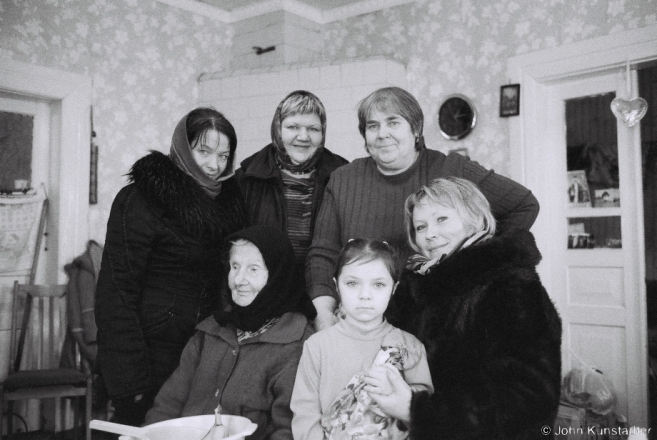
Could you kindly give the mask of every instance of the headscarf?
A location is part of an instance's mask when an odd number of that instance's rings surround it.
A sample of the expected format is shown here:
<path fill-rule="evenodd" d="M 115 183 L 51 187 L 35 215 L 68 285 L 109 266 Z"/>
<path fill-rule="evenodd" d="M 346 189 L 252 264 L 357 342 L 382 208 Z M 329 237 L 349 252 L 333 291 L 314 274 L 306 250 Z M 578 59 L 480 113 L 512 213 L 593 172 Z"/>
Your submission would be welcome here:
<path fill-rule="evenodd" d="M 459 251 L 475 244 L 486 240 L 492 237 L 487 231 L 479 231 L 465 238 L 453 249 L 449 252 L 438 257 L 430 259 L 423 255 L 418 253 L 413 255 L 408 258 L 406 268 L 422 275 L 429 273 L 431 269 Z"/>
<path fill-rule="evenodd" d="M 179 122 L 174 131 L 169 155 L 171 159 L 179 168 L 193 179 L 210 197 L 215 198 L 221 191 L 222 182 L 228 179 L 234 175 L 234 154 L 231 155 L 225 171 L 216 179 L 210 178 L 201 168 L 196 162 L 192 154 L 192 150 L 187 137 L 187 129 L 186 125 L 187 119 L 187 114 Z"/>
<path fill-rule="evenodd" d="M 279 104 L 274 115 L 271 126 L 271 135 L 272 143 L 275 147 L 277 163 L 285 169 L 294 173 L 305 173 L 313 170 L 320 158 L 324 148 L 326 133 L 326 118 L 320 114 L 316 113 L 320 119 L 322 127 L 322 140 L 315 153 L 306 162 L 299 164 L 294 164 L 287 153 L 284 146 L 281 133 L 283 121 L 281 117 L 282 108 L 286 101 L 294 95 L 300 95 L 303 97 L 308 97 L 315 100 L 321 104 L 321 101 L 313 94 L 307 91 L 300 90 L 291 93 L 284 98 Z"/>
<path fill-rule="evenodd" d="M 314 319 L 316 315 L 316 310 L 305 290 L 305 280 L 300 267 L 295 261 L 294 251 L 287 237 L 282 231 L 270 226 L 252 226 L 229 236 L 226 240 L 224 246 L 227 261 L 232 243 L 239 239 L 244 239 L 255 245 L 261 253 L 268 271 L 267 283 L 257 295 L 251 304 L 244 306 L 237 305 L 229 294 L 228 301 L 230 306 L 223 310 L 218 310 L 214 315 L 215 319 L 219 325 L 224 326 L 230 323 L 238 329 L 246 331 L 255 331 L 272 319 L 279 317 L 288 312 L 299 312 L 303 314 L 310 320 Z"/>

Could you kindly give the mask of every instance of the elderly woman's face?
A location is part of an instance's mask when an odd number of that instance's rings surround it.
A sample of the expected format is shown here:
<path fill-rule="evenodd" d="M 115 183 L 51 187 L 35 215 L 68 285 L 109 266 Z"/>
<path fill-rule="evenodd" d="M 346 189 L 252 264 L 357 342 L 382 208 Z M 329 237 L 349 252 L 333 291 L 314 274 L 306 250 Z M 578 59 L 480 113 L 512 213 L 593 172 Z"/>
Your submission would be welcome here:
<path fill-rule="evenodd" d="M 399 115 L 380 111 L 374 107 L 366 121 L 365 136 L 368 151 L 383 174 L 398 174 L 409 168 L 416 159 L 415 136 L 408 121 Z"/>
<path fill-rule="evenodd" d="M 257 247 L 250 242 L 232 244 L 229 261 L 230 267 L 228 282 L 233 301 L 238 305 L 244 307 L 252 303 L 262 289 L 266 285 L 268 278 L 268 271 L 261 253 Z"/>
<path fill-rule="evenodd" d="M 209 129 L 191 144 L 192 154 L 195 161 L 207 176 L 213 179 L 217 178 L 223 173 L 226 168 L 230 158 L 230 150 L 229 139 L 223 134 L 214 129 Z"/>
<path fill-rule="evenodd" d="M 297 165 L 305 162 L 312 157 L 322 143 L 323 138 L 321 121 L 318 115 L 314 114 L 296 114 L 288 116 L 282 121 L 281 128 L 281 135 L 284 147 L 292 162 Z"/>
<path fill-rule="evenodd" d="M 445 254 L 449 254 L 453 250 L 463 241 L 473 233 L 472 228 L 465 223 L 457 210 L 448 206 L 442 205 L 425 198 L 418 203 L 413 209 L 412 225 L 415 232 L 415 238 L 416 244 L 420 250 L 422 255 L 430 259 L 438 258 Z"/>

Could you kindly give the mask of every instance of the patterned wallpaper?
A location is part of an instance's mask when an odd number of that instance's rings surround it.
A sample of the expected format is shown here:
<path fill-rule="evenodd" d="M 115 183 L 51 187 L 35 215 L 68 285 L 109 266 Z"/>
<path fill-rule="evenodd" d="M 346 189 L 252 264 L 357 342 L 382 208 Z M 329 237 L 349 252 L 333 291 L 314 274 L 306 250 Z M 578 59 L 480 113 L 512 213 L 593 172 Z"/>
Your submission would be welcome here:
<path fill-rule="evenodd" d="M 229 69 L 232 27 L 150 0 L 0 0 L 0 63 L 3 58 L 86 74 L 92 77 L 95 127 L 99 146 L 99 204 L 92 207 L 89 221 L 92 238 L 104 242 L 105 226 L 113 197 L 125 183 L 124 175 L 132 163 L 150 149 L 167 150 L 172 130 L 178 119 L 196 103 L 197 77 L 202 73 Z M 470 155 L 484 165 L 508 175 L 508 123 L 498 116 L 499 86 L 508 82 L 505 73 L 507 57 L 657 23 L 657 0 L 503 0 L 480 2 L 473 0 L 419 0 L 413 3 L 325 25 L 323 33 L 324 58 L 328 60 L 386 55 L 406 63 L 410 91 L 420 100 L 426 115 L 425 133 L 429 147 L 444 150 L 467 147 Z M 479 113 L 478 127 L 465 139 L 455 143 L 440 137 L 435 118 L 439 104 L 450 93 L 463 93 L 472 99 Z"/>

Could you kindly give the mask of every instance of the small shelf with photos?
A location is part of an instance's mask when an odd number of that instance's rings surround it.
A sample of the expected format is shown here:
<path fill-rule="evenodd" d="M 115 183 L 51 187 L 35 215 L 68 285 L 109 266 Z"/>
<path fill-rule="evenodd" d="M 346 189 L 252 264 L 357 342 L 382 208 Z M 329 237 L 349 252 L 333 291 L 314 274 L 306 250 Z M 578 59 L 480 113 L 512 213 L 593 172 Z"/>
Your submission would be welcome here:
<path fill-rule="evenodd" d="M 601 248 L 610 249 L 622 249 L 621 220 L 620 216 L 608 216 L 606 217 L 577 217 L 568 219 L 568 236 L 567 249 L 597 249 Z"/>

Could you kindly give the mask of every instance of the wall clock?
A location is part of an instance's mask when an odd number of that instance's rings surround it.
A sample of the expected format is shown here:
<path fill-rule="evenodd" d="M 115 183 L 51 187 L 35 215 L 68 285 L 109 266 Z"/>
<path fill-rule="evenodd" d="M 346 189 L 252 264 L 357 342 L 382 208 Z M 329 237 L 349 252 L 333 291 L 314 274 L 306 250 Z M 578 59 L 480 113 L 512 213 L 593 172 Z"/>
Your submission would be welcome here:
<path fill-rule="evenodd" d="M 441 133 L 446 139 L 453 140 L 462 139 L 470 133 L 476 124 L 476 112 L 473 105 L 468 98 L 460 94 L 454 94 L 447 97 L 438 110 L 438 123 Z"/>

